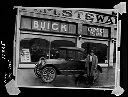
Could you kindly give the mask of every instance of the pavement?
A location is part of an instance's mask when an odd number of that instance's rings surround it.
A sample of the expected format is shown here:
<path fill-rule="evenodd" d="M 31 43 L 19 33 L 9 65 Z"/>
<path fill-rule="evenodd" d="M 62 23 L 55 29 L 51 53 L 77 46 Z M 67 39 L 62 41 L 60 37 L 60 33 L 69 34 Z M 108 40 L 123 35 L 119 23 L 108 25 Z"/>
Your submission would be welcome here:
<path fill-rule="evenodd" d="M 84 77 L 78 80 L 76 85 L 75 78 L 71 75 L 66 76 L 64 75 L 57 75 L 56 79 L 51 83 L 46 83 L 42 82 L 40 78 L 36 77 L 36 75 L 34 73 L 34 69 L 17 69 L 17 85 L 21 87 L 24 86 L 22 87 L 37 86 L 41 86 L 56 87 L 74 87 L 78 88 L 76 87 L 87 88 L 108 88 L 113 89 L 115 84 L 115 68 L 111 67 L 108 68 L 109 67 L 103 68 L 102 67 L 103 72 L 101 73 L 100 74 L 99 78 L 93 83 L 95 84 L 90 85 L 86 83 L 85 84 L 85 79 Z"/>

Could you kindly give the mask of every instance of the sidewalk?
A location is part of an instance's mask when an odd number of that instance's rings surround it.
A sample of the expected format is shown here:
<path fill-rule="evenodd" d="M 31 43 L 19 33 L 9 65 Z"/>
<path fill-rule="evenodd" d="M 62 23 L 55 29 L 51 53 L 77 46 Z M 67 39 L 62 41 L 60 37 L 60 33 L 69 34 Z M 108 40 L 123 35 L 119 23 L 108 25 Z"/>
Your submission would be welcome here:
<path fill-rule="evenodd" d="M 58 75 L 54 81 L 55 82 L 53 82 L 50 84 L 42 83 L 41 79 L 37 78 L 34 73 L 34 70 L 32 69 L 18 69 L 17 77 L 18 81 L 17 80 L 18 85 L 23 86 L 43 86 L 58 87 L 77 87 L 75 83 L 75 81 L 73 77 L 71 76 Z M 103 73 L 100 74 L 99 79 L 90 87 L 103 87 L 107 86 L 108 87 L 110 86 L 114 86 L 115 82 L 115 69 L 113 68 L 103 68 Z M 81 87 L 88 87 L 85 85 L 83 80 L 81 80 L 80 88 Z"/>

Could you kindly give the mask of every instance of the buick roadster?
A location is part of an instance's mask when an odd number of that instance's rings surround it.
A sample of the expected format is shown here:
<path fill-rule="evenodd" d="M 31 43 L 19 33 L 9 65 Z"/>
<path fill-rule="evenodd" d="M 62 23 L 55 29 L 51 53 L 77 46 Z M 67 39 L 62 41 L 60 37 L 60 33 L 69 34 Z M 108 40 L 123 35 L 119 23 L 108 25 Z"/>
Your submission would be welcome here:
<path fill-rule="evenodd" d="M 37 63 L 36 64 L 35 69 L 34 67 L 34 72 L 37 77 L 41 78 L 43 82 L 49 83 L 55 80 L 56 76 L 59 75 L 86 75 L 87 73 L 87 71 L 86 60 L 85 60 L 87 55 L 85 53 L 85 49 L 81 48 L 73 47 L 59 47 L 57 52 L 55 53 L 57 54 L 51 55 L 56 57 L 52 57 L 48 59 L 44 58 L 46 57 L 41 57 Z M 101 68 L 100 66 L 96 66 L 98 67 L 95 71 L 94 81 L 95 80 L 98 78 L 100 72 L 102 72 Z"/>

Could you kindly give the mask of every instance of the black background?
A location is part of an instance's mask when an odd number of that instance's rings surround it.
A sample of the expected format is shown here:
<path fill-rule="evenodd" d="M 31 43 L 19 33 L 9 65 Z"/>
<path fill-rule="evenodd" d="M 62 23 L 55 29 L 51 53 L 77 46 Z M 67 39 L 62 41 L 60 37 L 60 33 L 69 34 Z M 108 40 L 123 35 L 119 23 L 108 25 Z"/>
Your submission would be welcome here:
<path fill-rule="evenodd" d="M 108 9 L 112 9 L 114 8 L 112 7 L 122 1 L 120 0 L 112 0 L 110 1 L 106 0 L 98 1 L 100 0 L 95 0 L 95 3 L 94 0 L 70 0 L 70 3 L 69 1 L 61 0 L 60 1 L 54 0 L 5 0 L 8 1 L 2 0 L 0 4 L 1 4 L 0 9 L 0 17 L 1 15 L 0 22 L 0 40 L 4 41 L 4 42 L 6 45 L 7 52 L 7 56 L 6 57 L 12 61 L 13 51 L 13 42 L 15 27 L 16 9 L 13 9 L 14 6 L 35 7 L 54 7 L 73 8 L 95 8 Z M 102 95 L 102 96 L 106 95 L 110 96 L 112 91 L 108 91 L 92 90 L 80 90 L 58 89 L 37 89 L 31 88 L 33 89 L 27 88 L 20 88 L 21 92 L 19 95 L 29 95 L 41 97 L 42 96 L 47 96 L 52 95 L 52 96 L 56 95 L 61 96 L 97 96 Z M 127 44 L 126 46 L 127 38 L 127 24 L 128 16 L 125 14 L 124 14 L 119 18 L 122 20 L 121 41 L 121 47 L 118 49 L 121 50 L 121 79 L 120 83 L 122 88 L 124 88 L 125 92 L 121 95 L 126 95 L 127 87 L 128 84 L 127 79 Z M 5 87 L 3 88 L 1 88 L 3 91 L 2 95 L 7 95 Z M 3 64 L 5 68 L 4 71 L 5 71 L 7 67 L 6 67 L 4 63 L 3 63 L 0 68 L 2 68 Z M 3 86 L 3 79 L 1 83 Z M 2 74 L 4 74 L 3 72 Z M 4 94 L 5 92 L 6 94 Z"/>

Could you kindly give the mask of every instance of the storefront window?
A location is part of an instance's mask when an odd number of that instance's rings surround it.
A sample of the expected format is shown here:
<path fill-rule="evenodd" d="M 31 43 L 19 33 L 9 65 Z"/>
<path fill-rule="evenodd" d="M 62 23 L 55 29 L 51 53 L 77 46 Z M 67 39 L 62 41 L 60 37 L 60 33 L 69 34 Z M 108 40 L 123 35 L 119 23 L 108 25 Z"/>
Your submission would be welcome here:
<path fill-rule="evenodd" d="M 43 39 L 35 38 L 36 39 L 32 39 L 22 40 L 20 43 L 20 49 L 22 53 L 23 51 L 25 48 L 28 52 L 27 51 L 28 55 L 24 55 L 26 54 L 24 53 L 23 52 L 21 56 L 21 62 L 37 62 L 38 61 L 40 57 L 45 57 L 46 59 L 48 54 L 49 48 L 49 42 L 47 40 Z M 28 60 L 30 61 L 26 61 L 25 59 L 27 56 L 30 56 L 30 58 L 28 57 Z M 24 60 L 22 60 L 23 59 L 24 57 Z"/>
<path fill-rule="evenodd" d="M 67 40 L 63 40 L 63 37 L 62 40 L 53 40 L 54 41 L 50 40 L 48 41 L 47 39 L 35 38 L 25 38 L 21 40 L 20 43 L 20 62 L 22 63 L 26 62 L 24 63 L 29 62 L 35 62 L 40 61 L 38 60 L 42 57 L 45 57 L 46 59 L 50 58 L 51 59 L 55 59 L 60 57 L 60 52 L 59 52 L 58 48 L 61 47 L 74 47 L 75 45 L 75 43 L 69 40 L 71 39 L 67 38 Z M 62 53 L 61 57 L 65 58 L 63 57 L 66 57 L 63 51 L 63 55 Z M 53 39 L 51 38 L 56 39 L 58 39 L 54 37 L 50 38 Z M 57 38 L 59 39 L 61 37 Z M 75 39 L 74 40 L 75 42 Z"/>
<path fill-rule="evenodd" d="M 108 53 L 107 55 L 108 51 L 107 53 L 108 46 L 106 44 L 98 43 L 96 43 L 86 42 L 82 44 L 82 48 L 86 48 L 87 49 L 87 53 L 92 49 L 93 49 L 95 54 L 98 58 L 98 62 L 101 63 L 108 63 L 108 55 L 107 57 Z"/>

